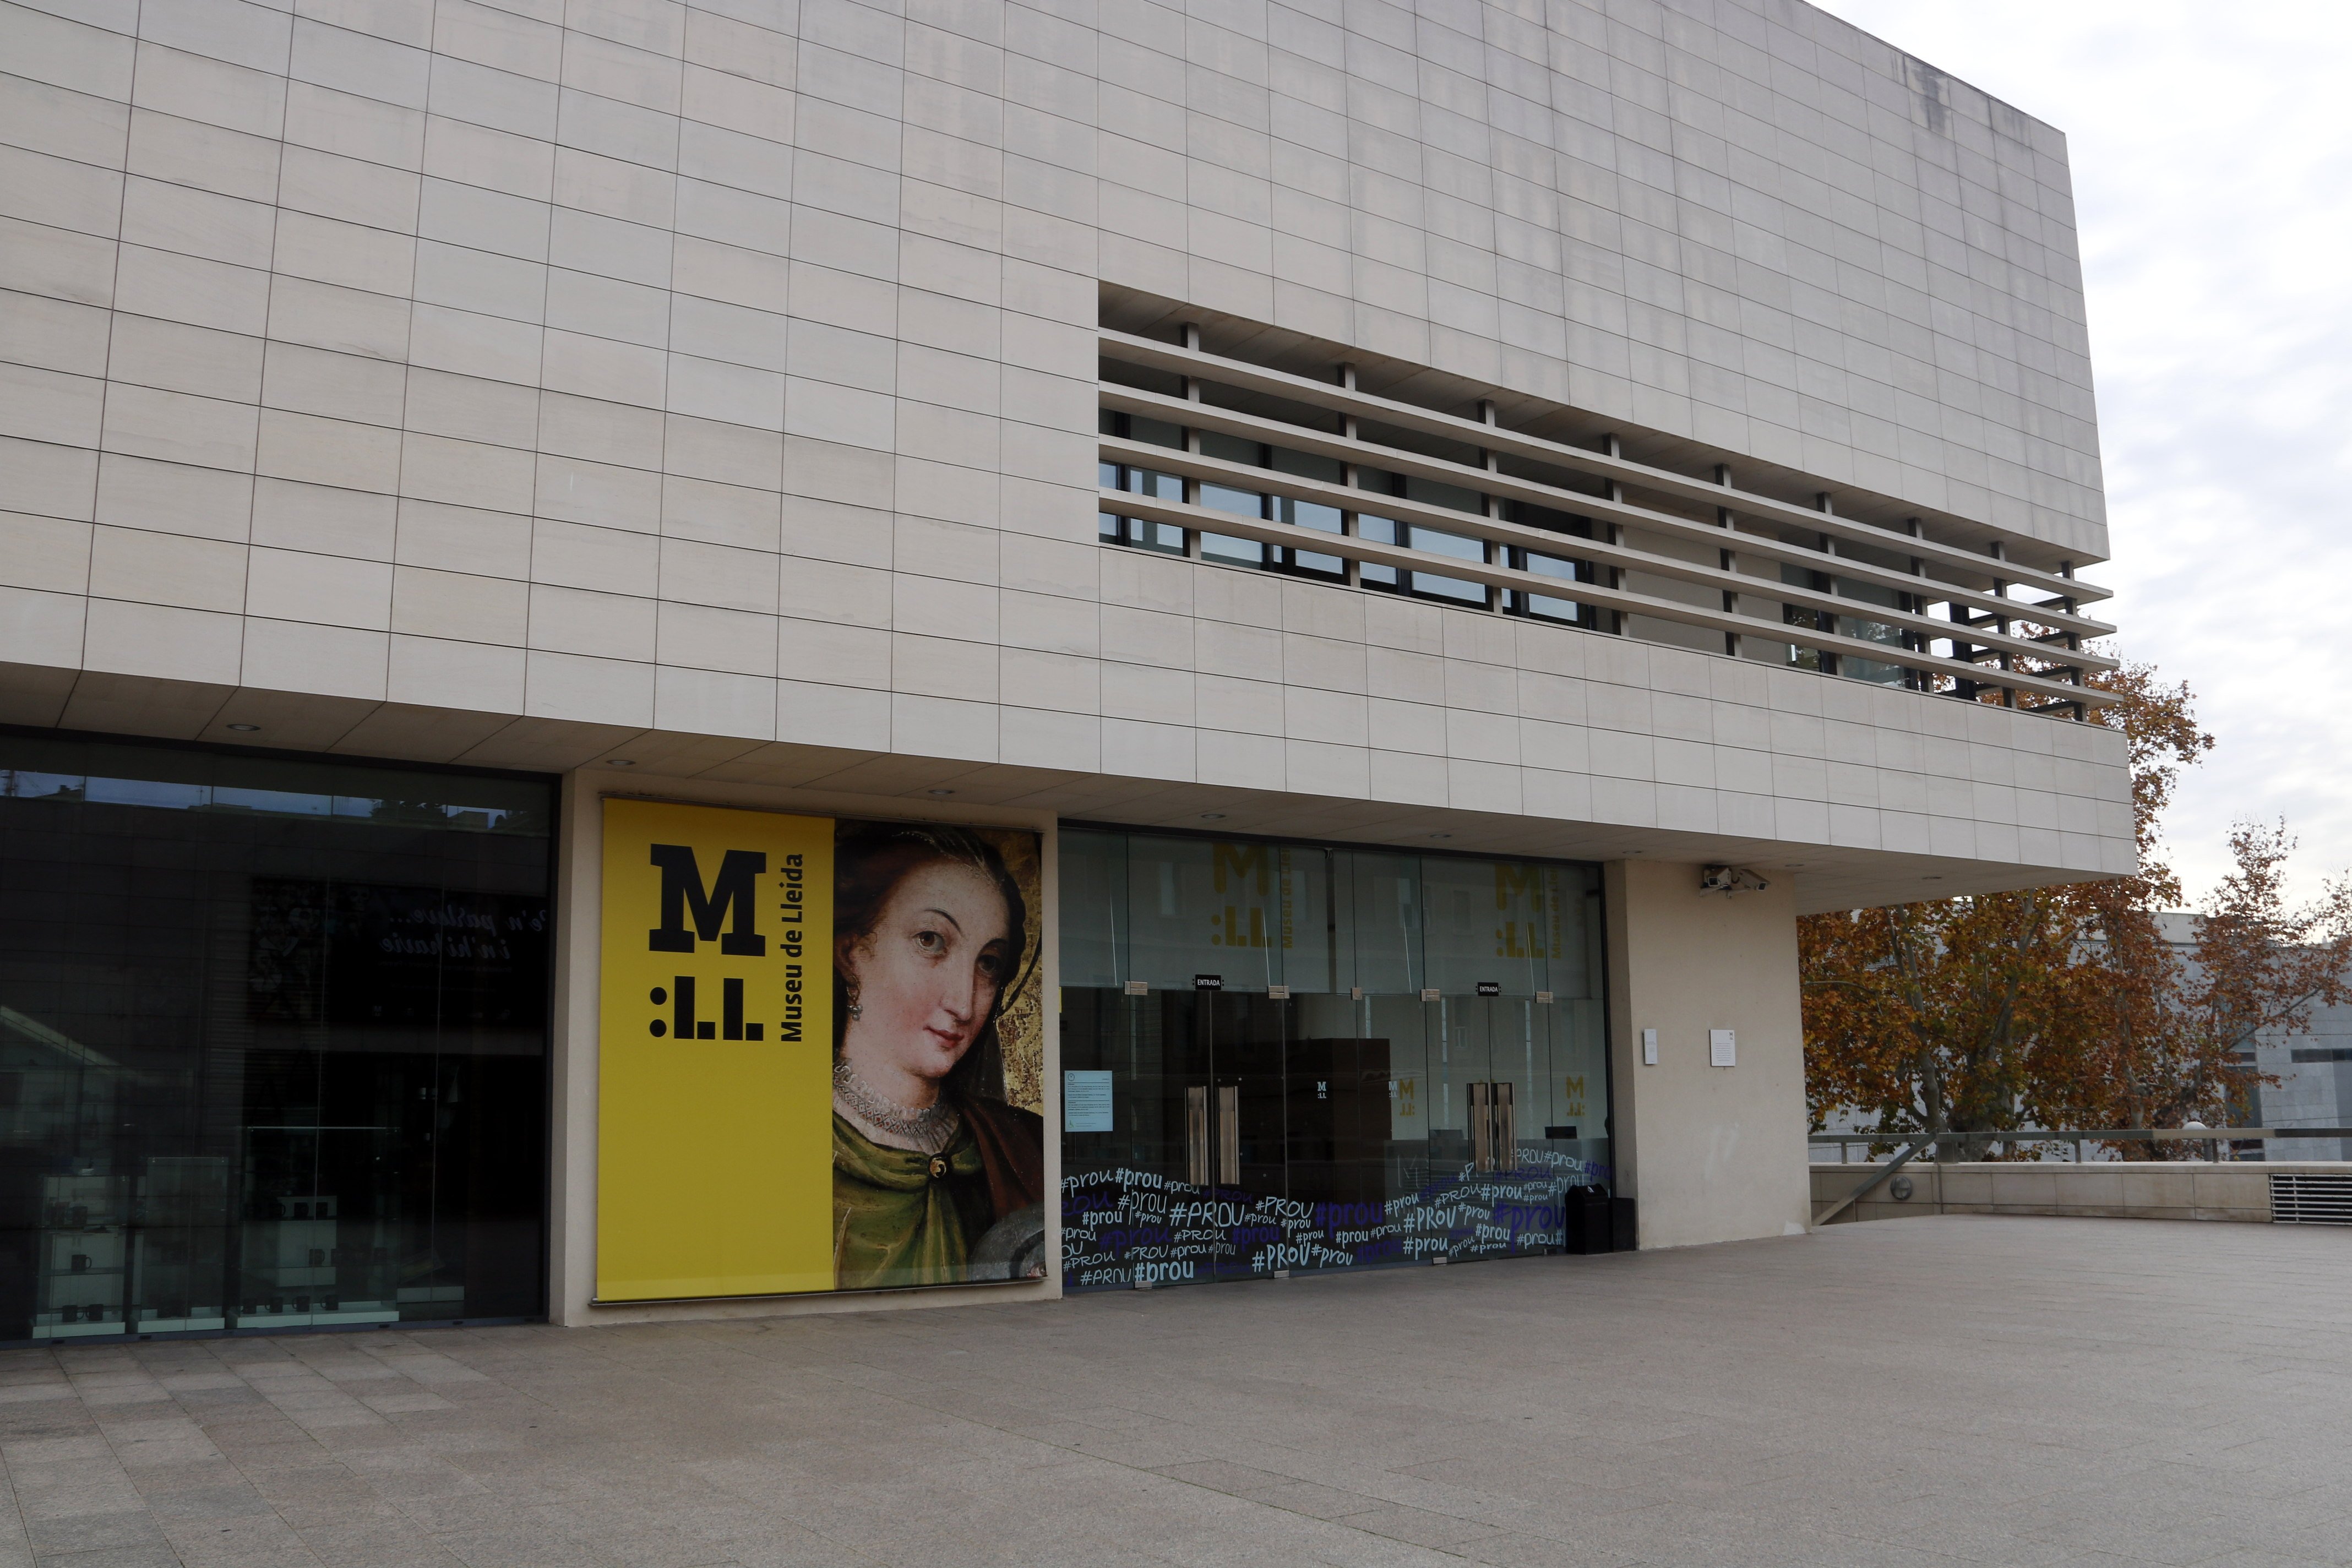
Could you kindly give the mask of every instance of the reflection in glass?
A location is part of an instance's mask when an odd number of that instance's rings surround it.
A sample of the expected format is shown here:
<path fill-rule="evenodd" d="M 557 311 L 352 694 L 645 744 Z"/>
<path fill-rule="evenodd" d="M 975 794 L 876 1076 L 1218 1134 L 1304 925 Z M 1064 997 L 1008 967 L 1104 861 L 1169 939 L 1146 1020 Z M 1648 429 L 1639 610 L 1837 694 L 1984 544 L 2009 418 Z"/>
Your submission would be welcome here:
<path fill-rule="evenodd" d="M 0 1342 L 536 1314 L 540 1310 L 551 793 L 537 780 L 402 771 L 37 736 L 0 735 Z"/>
<path fill-rule="evenodd" d="M 1292 1269 L 1507 1256 L 1562 1247 L 1568 1188 L 1610 1182 L 1606 1064 L 1598 978 L 1599 885 L 1594 868 L 1069 829 L 1063 835 L 1064 1069 L 1086 1075 L 1087 1113 L 1064 1131 L 1065 1279 L 1073 1288 L 1200 1280 Z"/>
<path fill-rule="evenodd" d="M 1848 655 L 1841 658 L 1839 673 L 1848 678 L 1889 686 L 1905 686 L 1910 675 L 1906 666 Z M 1837 629 L 1842 635 L 1894 647 L 1906 647 L 1905 633 L 1898 627 L 1880 621 L 1843 616 L 1837 617 Z M 1835 592 L 1841 596 L 1852 598 L 1889 609 L 1907 609 L 1902 595 L 1879 585 L 1840 577 L 1833 579 Z"/>

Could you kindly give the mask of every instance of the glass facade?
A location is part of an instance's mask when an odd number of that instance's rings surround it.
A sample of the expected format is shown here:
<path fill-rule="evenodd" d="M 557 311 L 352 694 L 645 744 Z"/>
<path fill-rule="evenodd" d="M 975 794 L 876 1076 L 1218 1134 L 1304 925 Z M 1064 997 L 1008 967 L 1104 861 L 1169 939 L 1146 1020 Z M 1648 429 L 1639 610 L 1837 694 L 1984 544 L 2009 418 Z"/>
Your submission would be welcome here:
<path fill-rule="evenodd" d="M 543 782 L 0 732 L 0 1342 L 102 1341 L 106 1336 L 531 1316 L 541 1311 L 552 787 Z"/>
<path fill-rule="evenodd" d="M 1244 1278 L 1287 1270 L 1466 1259 L 1555 1250 L 1568 1244 L 1569 1206 L 1612 1181 L 1598 868 L 1065 828 L 1060 838 L 1065 1284 L 1072 1289 Z"/>

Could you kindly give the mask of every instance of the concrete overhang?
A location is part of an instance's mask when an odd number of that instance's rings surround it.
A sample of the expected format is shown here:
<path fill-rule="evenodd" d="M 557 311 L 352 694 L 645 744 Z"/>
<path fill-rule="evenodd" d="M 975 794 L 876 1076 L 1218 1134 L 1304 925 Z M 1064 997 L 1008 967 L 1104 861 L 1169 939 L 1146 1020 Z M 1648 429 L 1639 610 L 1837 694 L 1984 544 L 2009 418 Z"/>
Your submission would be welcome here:
<path fill-rule="evenodd" d="M 663 779 L 905 801 L 911 815 L 975 805 L 1047 813 L 1068 821 L 1197 833 L 1300 839 L 1396 850 L 1605 861 L 1628 859 L 1748 867 L 1769 879 L 1790 879 L 1800 913 L 2122 878 L 2136 868 L 2116 862 L 2116 840 L 2089 834 L 2044 834 L 2063 853 L 2035 858 L 2015 828 L 1990 827 L 2021 852 L 2002 858 L 1983 852 L 1987 824 L 1936 818 L 1979 839 L 1978 854 L 1937 853 L 1932 821 L 1927 848 L 1903 848 L 1813 837 L 1708 831 L 1703 826 L 1609 819 L 1599 810 L 1572 816 L 1573 779 L 1555 810 L 1482 810 L 1430 801 L 1252 788 L 1204 779 L 1181 780 L 793 742 L 19 665 L 0 665 L 0 723 L 78 732 L 245 746 L 342 757 L 569 773 L 613 793 L 658 793 Z"/>

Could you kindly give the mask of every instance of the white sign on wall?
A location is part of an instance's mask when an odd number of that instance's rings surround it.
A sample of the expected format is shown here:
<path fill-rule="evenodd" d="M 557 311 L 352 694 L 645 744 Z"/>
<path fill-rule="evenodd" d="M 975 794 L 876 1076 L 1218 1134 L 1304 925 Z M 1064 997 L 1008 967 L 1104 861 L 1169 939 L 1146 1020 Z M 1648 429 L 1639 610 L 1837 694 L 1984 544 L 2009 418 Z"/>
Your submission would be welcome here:
<path fill-rule="evenodd" d="M 1717 1068 L 1732 1068 L 1736 1066 L 1736 1031 L 1729 1029 L 1710 1029 L 1709 1035 L 1710 1066 Z"/>

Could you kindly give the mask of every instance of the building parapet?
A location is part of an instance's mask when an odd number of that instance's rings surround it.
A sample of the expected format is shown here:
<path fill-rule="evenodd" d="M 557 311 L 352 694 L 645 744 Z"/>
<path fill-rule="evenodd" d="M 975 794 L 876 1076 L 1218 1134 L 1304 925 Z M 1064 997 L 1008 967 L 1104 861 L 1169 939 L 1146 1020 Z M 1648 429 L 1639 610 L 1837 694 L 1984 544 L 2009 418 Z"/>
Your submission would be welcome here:
<path fill-rule="evenodd" d="M 2352 1162 L 2008 1162 L 1932 1163 L 1922 1161 L 1907 1165 L 1901 1176 L 1844 1208 L 1829 1224 L 1952 1213 L 2231 1221 L 2248 1223 L 2352 1223 L 2352 1207 L 2329 1201 L 2336 1188 L 2352 1194 Z M 1857 1164 L 1811 1166 L 1811 1196 L 1817 1212 L 1838 1202 L 1874 1177 L 1879 1167 Z"/>

